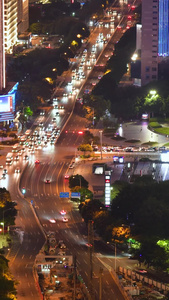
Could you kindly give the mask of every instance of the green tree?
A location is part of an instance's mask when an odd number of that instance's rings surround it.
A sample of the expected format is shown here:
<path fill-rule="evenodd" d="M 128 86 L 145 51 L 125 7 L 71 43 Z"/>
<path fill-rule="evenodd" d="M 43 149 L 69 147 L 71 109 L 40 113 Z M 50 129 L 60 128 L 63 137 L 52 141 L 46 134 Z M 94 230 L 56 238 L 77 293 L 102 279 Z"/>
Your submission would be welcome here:
<path fill-rule="evenodd" d="M 4 188 L 0 188 L 0 208 L 4 208 L 7 202 L 11 202 L 11 199 L 9 191 L 8 191 Z"/>
<path fill-rule="evenodd" d="M 84 156 L 86 152 L 92 152 L 93 150 L 90 144 L 82 144 L 77 148 L 79 150 L 77 151 L 81 151 L 84 152 Z"/>
<path fill-rule="evenodd" d="M 88 184 L 89 185 L 85 178 L 81 175 L 77 174 L 75 175 L 73 175 L 69 177 L 69 188 L 71 189 L 78 186 L 78 187 L 87 188 L 88 188 Z"/>
<path fill-rule="evenodd" d="M 88 201 L 82 202 L 79 206 L 79 210 L 86 223 L 88 223 L 89 220 L 93 220 L 94 218 L 95 213 L 98 211 L 105 209 L 105 206 L 98 200 L 88 200 L 90 201 L 86 200 Z"/>
<path fill-rule="evenodd" d="M 32 116 L 33 115 L 33 111 L 31 110 L 29 106 L 25 107 L 24 108 L 24 115 L 28 116 Z"/>

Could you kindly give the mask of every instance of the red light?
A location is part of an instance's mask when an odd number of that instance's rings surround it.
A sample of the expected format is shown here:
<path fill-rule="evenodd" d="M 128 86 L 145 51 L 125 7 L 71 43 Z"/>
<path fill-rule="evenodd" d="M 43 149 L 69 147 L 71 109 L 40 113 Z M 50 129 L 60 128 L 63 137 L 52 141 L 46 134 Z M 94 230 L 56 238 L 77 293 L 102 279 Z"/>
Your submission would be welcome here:
<path fill-rule="evenodd" d="M 108 179 L 105 180 L 106 183 L 110 183 L 110 180 Z"/>
<path fill-rule="evenodd" d="M 68 133 L 67 129 L 65 132 L 66 133 Z"/>
<path fill-rule="evenodd" d="M 132 7 L 131 5 L 131 9 L 134 10 L 135 8 L 134 4 Z"/>
<path fill-rule="evenodd" d="M 78 131 L 79 136 L 80 135 L 83 135 L 83 131 Z"/>
<path fill-rule="evenodd" d="M 128 18 L 129 19 L 133 18 L 129 15 Z"/>

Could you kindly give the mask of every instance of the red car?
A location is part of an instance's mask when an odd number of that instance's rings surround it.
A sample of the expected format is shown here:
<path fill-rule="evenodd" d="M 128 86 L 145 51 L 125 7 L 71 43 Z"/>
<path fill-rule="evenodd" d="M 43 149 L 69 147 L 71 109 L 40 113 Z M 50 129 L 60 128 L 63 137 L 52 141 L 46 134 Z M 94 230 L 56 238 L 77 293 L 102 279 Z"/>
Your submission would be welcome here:
<path fill-rule="evenodd" d="M 66 178 L 64 179 L 69 179 L 69 175 L 67 174 L 66 173 L 64 177 Z"/>
<path fill-rule="evenodd" d="M 67 211 L 63 210 L 59 213 L 64 216 L 65 214 L 66 216 L 66 212 Z"/>
<path fill-rule="evenodd" d="M 41 161 L 37 160 L 36 159 L 35 164 L 39 164 L 40 162 Z"/>

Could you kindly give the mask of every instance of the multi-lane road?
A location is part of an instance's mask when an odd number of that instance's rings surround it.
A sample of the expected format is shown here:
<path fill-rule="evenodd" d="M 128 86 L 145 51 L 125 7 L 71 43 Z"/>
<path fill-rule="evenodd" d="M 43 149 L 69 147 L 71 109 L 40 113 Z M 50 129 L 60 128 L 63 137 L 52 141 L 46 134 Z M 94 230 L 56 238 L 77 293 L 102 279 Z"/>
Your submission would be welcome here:
<path fill-rule="evenodd" d="M 69 202 L 69 200 L 59 198 L 59 193 L 68 190 L 68 183 L 64 177 L 67 172 L 70 162 L 74 158 L 77 147 L 82 142 L 82 137 L 78 132 L 85 128 L 86 121 L 74 114 L 71 116 L 76 97 L 81 97 L 80 93 L 87 86 L 97 78 L 100 74 L 95 72 L 94 65 L 98 59 L 98 64 L 104 64 L 114 43 L 120 38 L 121 34 L 120 30 L 115 30 L 115 37 L 112 37 L 112 45 L 108 43 L 106 55 L 103 50 L 106 44 L 102 42 L 96 43 L 102 32 L 104 37 L 110 33 L 110 28 L 104 27 L 98 27 L 91 34 L 87 48 L 87 59 L 91 69 L 87 68 L 87 63 L 82 67 L 85 79 L 71 79 L 73 75 L 72 70 L 68 71 L 65 79 L 65 83 L 72 81 L 72 85 L 66 86 L 62 82 L 54 95 L 58 98 L 58 105 L 63 104 L 64 108 L 57 117 L 57 127 L 64 128 L 55 146 L 48 143 L 48 146 L 29 155 L 29 162 L 23 161 L 21 156 L 19 161 L 8 167 L 8 172 L 7 179 L 1 182 L 1 186 L 5 186 L 10 192 L 13 200 L 17 201 L 18 216 L 16 220 L 16 225 L 20 227 L 24 233 L 23 240 L 19 243 L 15 243 L 9 255 L 11 271 L 19 282 L 18 288 L 18 299 L 22 300 L 39 299 L 39 293 L 35 286 L 32 274 L 32 269 L 35 258 L 45 241 L 45 236 L 41 228 L 37 222 L 31 206 L 33 205 L 43 229 L 47 231 L 51 230 L 56 232 L 59 239 L 63 239 L 71 252 L 77 255 L 77 263 L 79 272 L 88 286 L 90 268 L 88 250 L 86 246 L 87 241 L 86 228 L 77 210 L 77 206 Z M 101 253 L 105 254 L 102 246 L 96 244 L 94 260 L 94 290 L 95 298 L 98 299 L 99 271 L 102 266 L 104 270 L 103 283 L 103 294 L 105 299 L 124 299 L 118 287 L 113 280 L 106 266 L 102 264 L 99 258 Z M 44 123 L 45 128 L 47 128 L 56 114 L 56 110 L 52 109 L 45 117 L 41 116 L 36 120 L 35 125 L 32 129 L 35 130 L 40 121 Z M 67 211 L 68 223 L 64 223 L 61 218 L 60 212 L 63 208 Z M 84 51 L 79 56 L 77 63 L 72 68 L 79 69 Z M 14 173 L 16 166 L 20 167 L 22 175 Z M 25 198 L 21 195 L 20 190 L 24 187 L 26 191 Z M 56 223 L 52 224 L 48 221 L 53 218 L 56 219 Z M 65 128 L 64 125 L 70 115 L 71 117 Z M 39 160 L 40 164 L 35 164 L 35 159 Z M 96 50 L 92 46 L 97 43 Z M 69 97 L 63 95 L 63 93 L 68 93 Z M 45 183 L 46 180 L 50 180 L 50 184 Z M 91 74 L 89 80 L 86 78 Z M 126 25 L 126 17 L 124 20 Z M 92 49 L 94 53 L 91 55 Z"/>

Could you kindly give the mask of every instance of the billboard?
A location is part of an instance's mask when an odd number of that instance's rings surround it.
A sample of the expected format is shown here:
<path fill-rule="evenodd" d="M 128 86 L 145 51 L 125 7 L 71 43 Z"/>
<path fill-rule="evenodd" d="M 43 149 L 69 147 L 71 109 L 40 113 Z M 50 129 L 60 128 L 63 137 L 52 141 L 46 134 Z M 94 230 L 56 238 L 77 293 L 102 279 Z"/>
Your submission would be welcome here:
<path fill-rule="evenodd" d="M 5 112 L 12 112 L 13 110 L 13 96 L 12 94 L 10 95 L 1 95 L 0 98 L 0 113 Z"/>

